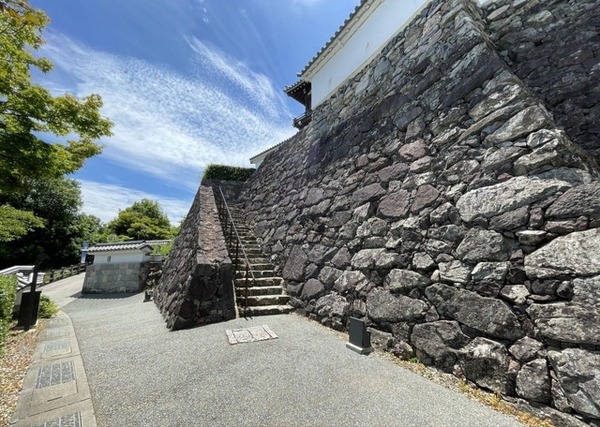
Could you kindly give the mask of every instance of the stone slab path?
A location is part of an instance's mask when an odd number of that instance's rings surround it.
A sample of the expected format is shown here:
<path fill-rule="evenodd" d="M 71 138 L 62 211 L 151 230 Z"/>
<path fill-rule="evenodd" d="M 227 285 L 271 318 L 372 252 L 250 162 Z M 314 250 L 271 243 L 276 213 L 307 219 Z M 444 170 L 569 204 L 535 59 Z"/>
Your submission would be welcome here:
<path fill-rule="evenodd" d="M 375 354 L 362 356 L 346 348 L 346 340 L 332 331 L 296 315 L 283 315 L 235 320 L 188 330 L 169 332 L 154 303 L 143 303 L 143 294 L 114 296 L 81 296 L 63 306 L 64 313 L 51 328 L 65 328 L 71 318 L 76 337 L 70 348 L 79 350 L 83 364 L 74 359 L 53 359 L 51 364 L 68 362 L 52 368 L 49 379 L 32 365 L 37 381 L 69 380 L 72 371 L 77 381 L 87 378 L 88 390 L 83 386 L 77 390 L 81 404 L 89 394 L 94 407 L 80 408 L 67 401 L 74 384 L 60 383 L 52 385 L 66 404 L 44 413 L 45 417 L 21 418 L 15 425 L 61 425 L 48 423 L 63 415 L 63 425 L 86 426 L 288 426 L 292 425 L 315 426 L 490 426 L 513 427 L 522 426 L 517 421 L 401 368 Z M 266 325 L 278 338 L 230 345 L 226 331 L 256 327 Z M 56 344 L 48 347 L 42 342 L 44 352 L 60 352 L 67 335 L 59 337 L 64 332 L 49 332 Z M 28 398 L 26 388 L 19 402 L 19 411 Z"/>

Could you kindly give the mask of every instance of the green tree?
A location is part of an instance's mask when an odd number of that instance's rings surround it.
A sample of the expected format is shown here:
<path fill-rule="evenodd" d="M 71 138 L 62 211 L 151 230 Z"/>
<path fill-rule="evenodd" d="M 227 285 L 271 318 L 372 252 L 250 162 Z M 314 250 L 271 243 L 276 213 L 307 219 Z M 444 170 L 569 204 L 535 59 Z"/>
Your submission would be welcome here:
<path fill-rule="evenodd" d="M 36 57 L 34 53 L 43 43 L 41 32 L 49 20 L 45 13 L 30 6 L 26 0 L 0 0 L 0 194 L 3 198 L 29 194 L 32 183 L 44 179 L 58 179 L 81 168 L 87 159 L 100 153 L 102 147 L 93 141 L 111 134 L 112 123 L 100 114 L 102 103 L 100 96 L 93 94 L 81 100 L 71 95 L 52 96 L 48 90 L 32 82 L 31 69 L 37 69 L 43 73 L 49 72 L 53 65 L 48 59 Z M 23 227 L 15 227 L 3 240 L 11 240 L 22 236 L 38 224 L 23 215 Z M 0 215 L 11 214 L 14 221 L 16 214 L 5 209 L 0 211 Z"/>
<path fill-rule="evenodd" d="M 118 216 L 108 224 L 109 230 L 118 235 L 125 235 L 136 240 L 163 239 L 168 239 L 173 237 L 173 230 L 168 218 L 161 208 L 158 202 L 148 199 L 143 199 L 136 202 L 131 206 L 119 212 Z"/>
<path fill-rule="evenodd" d="M 17 210 L 30 212 L 38 218 L 43 218 L 43 227 L 34 229 L 19 239 L 8 242 L 0 242 L 0 265 L 7 266 L 15 264 L 32 263 L 40 253 L 44 253 L 50 257 L 46 264 L 58 267 L 74 263 L 79 259 L 81 235 L 82 231 L 78 225 L 80 215 L 79 210 L 82 204 L 80 189 L 77 181 L 60 177 L 48 180 L 37 180 L 29 183 L 31 189 L 26 196 L 8 198 L 6 201 Z"/>

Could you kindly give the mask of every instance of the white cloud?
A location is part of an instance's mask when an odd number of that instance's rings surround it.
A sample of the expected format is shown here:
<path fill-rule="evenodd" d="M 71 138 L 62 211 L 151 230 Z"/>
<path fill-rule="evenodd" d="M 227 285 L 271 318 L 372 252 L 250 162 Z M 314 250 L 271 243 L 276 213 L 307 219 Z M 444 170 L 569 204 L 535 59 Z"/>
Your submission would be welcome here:
<path fill-rule="evenodd" d="M 99 93 L 104 101 L 103 113 L 115 123 L 114 136 L 101 140 L 105 146 L 104 157 L 132 169 L 155 176 L 167 182 L 183 186 L 190 190 L 196 190 L 200 171 L 209 163 L 222 163 L 249 167 L 248 158 L 292 135 L 290 115 L 280 96 L 269 79 L 194 38 L 188 39 L 190 53 L 201 66 L 196 76 L 184 76 L 168 68 L 159 66 L 137 59 L 96 51 L 56 32 L 48 32 L 42 53 L 55 63 L 59 80 L 43 80 L 43 84 L 59 93 L 64 85 L 68 91 L 78 96 Z"/>
<path fill-rule="evenodd" d="M 186 216 L 191 205 L 191 201 L 185 201 L 173 198 L 160 196 L 115 185 L 85 180 L 78 180 L 81 185 L 82 198 L 84 203 L 83 212 L 97 216 L 103 221 L 107 222 L 113 219 L 117 216 L 119 211 L 131 206 L 135 202 L 145 198 L 157 201 L 173 225 L 178 225 L 181 220 Z"/>

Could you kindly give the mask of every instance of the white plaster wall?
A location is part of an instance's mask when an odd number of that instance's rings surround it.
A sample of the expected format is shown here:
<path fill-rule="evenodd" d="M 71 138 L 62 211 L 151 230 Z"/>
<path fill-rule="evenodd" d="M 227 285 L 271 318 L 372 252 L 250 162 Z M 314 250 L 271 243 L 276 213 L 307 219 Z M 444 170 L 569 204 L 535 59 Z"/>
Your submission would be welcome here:
<path fill-rule="evenodd" d="M 393 36 L 398 33 L 414 14 L 426 4 L 429 0 L 384 0 L 371 14 L 348 40 L 346 40 L 340 50 L 335 54 L 311 76 L 307 75 L 308 79 L 312 84 L 312 96 L 311 105 L 313 109 L 329 96 L 334 90 L 363 66 L 382 49 Z"/>
<path fill-rule="evenodd" d="M 104 264 L 109 263 L 108 258 L 110 255 L 111 259 L 110 263 L 127 263 L 142 262 L 145 258 L 145 254 L 138 251 L 121 251 L 113 253 L 94 253 L 94 264 Z"/>

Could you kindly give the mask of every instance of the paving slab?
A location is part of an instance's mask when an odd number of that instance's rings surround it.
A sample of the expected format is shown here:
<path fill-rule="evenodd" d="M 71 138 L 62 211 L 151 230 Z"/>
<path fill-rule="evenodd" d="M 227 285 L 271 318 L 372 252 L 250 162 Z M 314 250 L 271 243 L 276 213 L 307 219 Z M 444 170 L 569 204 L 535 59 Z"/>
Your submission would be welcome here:
<path fill-rule="evenodd" d="M 47 321 L 44 329 L 40 335 L 40 340 L 32 358 L 32 363 L 27 372 L 11 426 L 62 426 L 80 426 L 92 427 L 96 426 L 95 417 L 89 388 L 85 371 L 73 325 L 69 317 L 63 312 L 59 312 L 58 316 Z"/>

